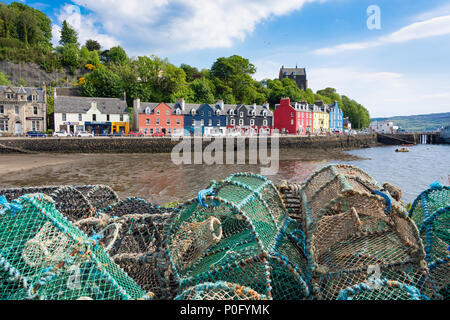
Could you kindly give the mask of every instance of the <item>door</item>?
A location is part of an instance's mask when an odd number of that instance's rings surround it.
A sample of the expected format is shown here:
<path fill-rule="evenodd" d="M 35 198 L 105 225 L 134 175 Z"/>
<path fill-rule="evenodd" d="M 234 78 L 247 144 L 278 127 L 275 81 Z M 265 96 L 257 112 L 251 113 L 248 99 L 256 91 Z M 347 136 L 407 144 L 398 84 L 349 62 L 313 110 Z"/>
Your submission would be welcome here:
<path fill-rule="evenodd" d="M 22 135 L 22 124 L 20 122 L 16 122 L 15 125 L 15 134 L 18 135 Z"/>

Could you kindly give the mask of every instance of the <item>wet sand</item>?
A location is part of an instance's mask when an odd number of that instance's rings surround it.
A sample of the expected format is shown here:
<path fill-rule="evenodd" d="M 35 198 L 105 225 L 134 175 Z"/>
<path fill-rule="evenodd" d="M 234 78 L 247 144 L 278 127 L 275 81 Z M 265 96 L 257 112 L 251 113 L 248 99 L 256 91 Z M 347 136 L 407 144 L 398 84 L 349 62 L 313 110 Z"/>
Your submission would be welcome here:
<path fill-rule="evenodd" d="M 17 154 L 13 155 L 0 155 L 0 188 L 26 187 L 52 185 L 87 185 L 98 184 L 109 185 L 118 193 L 121 198 L 132 196 L 140 197 L 156 204 L 164 204 L 168 202 L 184 200 L 192 198 L 202 189 L 208 187 L 210 180 L 221 180 L 234 173 L 241 172 L 247 172 L 260 173 L 261 165 L 184 165 L 178 166 L 172 163 L 170 154 L 40 154 L 34 155 Z M 362 159 L 339 150 L 331 150 L 315 149 L 311 150 L 281 149 L 280 153 L 279 174 L 268 177 L 276 183 L 286 180 L 293 182 L 303 182 L 320 166 L 330 161 L 348 161 Z"/>

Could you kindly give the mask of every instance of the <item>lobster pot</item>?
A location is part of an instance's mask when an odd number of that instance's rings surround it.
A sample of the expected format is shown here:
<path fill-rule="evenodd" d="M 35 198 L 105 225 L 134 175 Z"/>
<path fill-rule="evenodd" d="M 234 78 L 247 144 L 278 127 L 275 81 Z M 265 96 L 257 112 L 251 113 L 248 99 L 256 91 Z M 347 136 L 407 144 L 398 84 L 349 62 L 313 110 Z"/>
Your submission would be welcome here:
<path fill-rule="evenodd" d="M 78 191 L 82 193 L 95 209 L 100 209 L 108 206 L 114 203 L 117 203 L 120 199 L 117 194 L 112 188 L 108 186 L 98 185 L 92 186 L 86 186 L 76 187 Z"/>
<path fill-rule="evenodd" d="M 168 251 L 175 270 L 180 280 L 180 290 L 206 282 L 214 283 L 220 281 L 239 284 L 271 298 L 277 298 L 272 296 L 271 277 L 276 274 L 279 282 L 286 275 L 279 270 L 284 267 L 273 261 L 269 256 L 275 248 L 278 236 L 284 226 L 287 215 L 279 193 L 275 186 L 266 178 L 252 174 L 242 173 L 234 175 L 219 183 L 213 182 L 211 188 L 200 194 L 199 198 L 181 205 L 179 214 L 175 215 L 168 231 Z M 297 282 L 298 273 L 293 266 L 291 271 L 285 271 L 293 276 L 293 282 Z"/>
<path fill-rule="evenodd" d="M 404 301 L 407 300 L 429 300 L 427 296 L 422 295 L 420 291 L 415 287 L 411 286 L 395 281 L 385 279 L 381 279 L 372 283 L 362 283 L 342 290 L 336 300 L 398 300 Z"/>
<path fill-rule="evenodd" d="M 431 276 L 441 296 L 446 300 L 450 298 L 450 267 L 449 262 L 450 254 L 449 250 L 450 246 L 450 187 L 446 186 L 435 185 L 421 194 L 417 198 L 413 203 L 410 213 L 412 218 L 417 224 L 425 247 L 426 257 Z"/>
<path fill-rule="evenodd" d="M 89 238 L 60 214 L 55 208 L 52 199 L 43 194 L 37 194 L 24 196 L 8 204 L 2 203 L 4 211 L 0 218 L 0 299 L 18 299 L 70 300 L 81 299 L 106 300 L 140 299 L 149 297 L 119 266 L 115 264 L 95 238 Z"/>
<path fill-rule="evenodd" d="M 100 236 L 99 242 L 116 263 L 146 291 L 154 294 L 154 299 L 168 299 L 174 296 L 174 288 L 178 287 L 169 261 L 166 254 L 161 250 L 163 241 L 162 235 L 171 214 L 164 212 L 164 209 L 159 209 L 160 214 L 129 214 L 121 216 L 109 216 L 101 213 L 95 218 L 91 218 L 80 221 L 75 224 L 87 234 L 93 233 Z M 123 206 L 120 205 L 112 206 L 118 208 Z"/>
<path fill-rule="evenodd" d="M 133 197 L 129 197 L 113 204 L 107 206 L 97 211 L 99 212 L 112 217 L 122 217 L 127 215 L 144 214 L 148 215 L 152 214 L 171 213 L 175 212 L 175 209 L 167 208 L 156 206 L 142 199 L 137 198 Z"/>
<path fill-rule="evenodd" d="M 252 289 L 238 284 L 235 284 L 222 281 L 219 281 L 214 283 L 203 283 L 187 289 L 175 298 L 175 300 L 220 300 L 218 301 L 227 300 L 229 301 L 234 300 L 268 300 L 267 296 L 261 295 Z"/>
<path fill-rule="evenodd" d="M 394 268 L 411 263 L 423 268 L 424 250 L 416 227 L 401 204 L 399 203 L 373 179 L 359 168 L 345 165 L 330 165 L 318 171 L 299 189 L 291 188 L 291 193 L 300 198 L 302 206 L 295 218 L 300 225 L 297 235 L 304 239 L 303 246 L 307 267 L 309 284 L 316 296 L 334 299 L 340 290 L 350 287 L 347 282 L 352 282 L 352 278 L 342 279 L 337 275 L 344 273 L 351 274 L 362 269 L 366 275 L 368 270 L 388 265 Z M 365 280 L 355 279 L 354 285 Z M 323 287 L 324 278 L 329 279 Z"/>
<path fill-rule="evenodd" d="M 96 210 L 110 205 L 119 201 L 117 194 L 109 187 L 98 185 L 96 186 L 64 186 L 56 187 L 50 186 L 29 188 L 11 189 L 6 189 L 0 190 L 0 196 L 4 196 L 9 201 L 11 201 L 27 194 L 35 194 L 37 193 L 44 194 L 51 197 L 54 201 L 56 209 L 70 221 L 74 222 L 94 216 L 96 214 Z"/>

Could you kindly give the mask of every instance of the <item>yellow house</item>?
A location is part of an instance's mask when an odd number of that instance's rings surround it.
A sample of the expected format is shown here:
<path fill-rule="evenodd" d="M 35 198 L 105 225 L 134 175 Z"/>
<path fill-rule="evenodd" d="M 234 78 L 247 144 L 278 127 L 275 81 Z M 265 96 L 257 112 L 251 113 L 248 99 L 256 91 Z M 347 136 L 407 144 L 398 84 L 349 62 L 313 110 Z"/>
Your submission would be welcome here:
<path fill-rule="evenodd" d="M 314 105 L 313 108 L 314 133 L 328 132 L 330 127 L 330 117 L 327 106 L 322 106 Z"/>
<path fill-rule="evenodd" d="M 112 126 L 111 127 L 112 133 L 117 133 L 121 132 L 125 134 L 126 135 L 128 135 L 130 130 L 130 126 L 129 122 L 112 122 Z"/>

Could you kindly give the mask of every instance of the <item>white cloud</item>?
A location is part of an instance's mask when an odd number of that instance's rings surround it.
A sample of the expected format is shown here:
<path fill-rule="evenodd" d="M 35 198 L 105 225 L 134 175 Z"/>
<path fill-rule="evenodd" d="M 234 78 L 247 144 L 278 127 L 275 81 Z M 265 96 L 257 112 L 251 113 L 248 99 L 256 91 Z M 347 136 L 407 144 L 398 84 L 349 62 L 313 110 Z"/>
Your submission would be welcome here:
<path fill-rule="evenodd" d="M 314 51 L 315 54 L 322 55 L 330 55 L 340 53 L 345 51 L 360 50 L 371 48 L 393 43 L 401 43 L 409 41 L 444 35 L 450 35 L 450 15 L 446 15 L 429 19 L 424 21 L 414 23 L 388 35 L 372 41 L 359 42 L 343 44 L 332 47 L 318 49 Z"/>
<path fill-rule="evenodd" d="M 60 10 L 57 16 L 58 24 L 53 24 L 52 27 L 53 42 L 56 46 L 59 42 L 62 22 L 65 20 L 78 32 L 79 43 L 84 44 L 87 39 L 95 39 L 105 48 L 109 48 L 118 45 L 120 42 L 114 38 L 99 31 L 93 16 L 89 15 L 82 15 L 78 6 L 67 4 L 65 4 Z"/>
<path fill-rule="evenodd" d="M 301 9 L 306 2 L 323 2 L 324 0 L 224 0 L 151 0 L 146 1 L 136 0 L 74 0 L 75 3 L 89 10 L 91 13 L 88 17 L 89 21 L 99 23 L 108 35 L 124 44 L 128 43 L 131 50 L 138 54 L 158 53 L 162 51 L 176 49 L 180 51 L 197 50 L 209 48 L 223 48 L 230 47 L 237 41 L 242 41 L 255 30 L 257 24 L 273 17 L 288 14 L 295 10 Z"/>
<path fill-rule="evenodd" d="M 448 82 L 441 77 L 431 77 L 427 79 L 417 79 L 400 73 L 375 71 L 362 68 L 350 67 L 342 67 L 338 68 L 318 68 L 309 70 L 309 83 L 314 84 L 313 91 L 329 87 L 336 88 L 338 93 L 345 95 L 357 101 L 369 109 L 372 117 L 381 117 L 402 115 L 421 114 L 448 112 L 448 107 L 447 103 L 450 91 L 448 86 Z"/>

